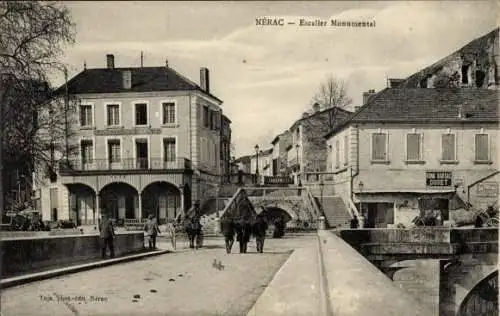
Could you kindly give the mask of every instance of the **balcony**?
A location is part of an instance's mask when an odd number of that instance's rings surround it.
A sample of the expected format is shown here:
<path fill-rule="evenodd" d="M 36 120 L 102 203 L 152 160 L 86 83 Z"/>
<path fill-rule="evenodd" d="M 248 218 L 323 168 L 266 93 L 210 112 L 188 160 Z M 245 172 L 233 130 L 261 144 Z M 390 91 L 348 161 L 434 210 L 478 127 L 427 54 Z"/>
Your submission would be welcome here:
<path fill-rule="evenodd" d="M 61 175 L 66 175 L 88 173 L 133 173 L 156 172 L 182 172 L 185 170 L 192 170 L 191 160 L 184 158 L 180 158 L 170 161 L 166 161 L 162 158 L 124 158 L 115 161 L 111 161 L 108 159 L 96 159 L 85 161 L 80 160 L 82 159 L 72 159 L 60 162 L 59 171 Z"/>

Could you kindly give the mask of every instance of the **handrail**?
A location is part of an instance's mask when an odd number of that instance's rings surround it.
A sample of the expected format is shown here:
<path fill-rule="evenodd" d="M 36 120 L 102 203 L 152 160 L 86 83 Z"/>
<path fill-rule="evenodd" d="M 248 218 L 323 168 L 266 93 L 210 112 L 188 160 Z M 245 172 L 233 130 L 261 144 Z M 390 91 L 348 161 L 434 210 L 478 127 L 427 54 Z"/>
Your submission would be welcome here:
<path fill-rule="evenodd" d="M 233 208 L 236 200 L 241 193 L 245 191 L 241 188 L 239 188 L 233 196 L 228 202 L 226 206 L 224 208 L 220 213 L 219 218 L 222 218 L 225 213 L 229 210 Z"/>
<path fill-rule="evenodd" d="M 348 208 L 351 212 L 351 216 L 353 219 L 355 215 L 358 219 L 361 218 L 361 215 L 360 215 L 358 210 L 351 198 L 347 198 L 347 204 Z M 343 198 L 344 202 L 345 204 L 345 200 Z"/>
<path fill-rule="evenodd" d="M 306 193 L 307 199 L 310 205 L 313 210 L 315 215 L 318 219 L 319 216 L 321 216 L 321 212 L 318 206 L 314 197 L 309 189 L 310 188 L 306 188 Z"/>

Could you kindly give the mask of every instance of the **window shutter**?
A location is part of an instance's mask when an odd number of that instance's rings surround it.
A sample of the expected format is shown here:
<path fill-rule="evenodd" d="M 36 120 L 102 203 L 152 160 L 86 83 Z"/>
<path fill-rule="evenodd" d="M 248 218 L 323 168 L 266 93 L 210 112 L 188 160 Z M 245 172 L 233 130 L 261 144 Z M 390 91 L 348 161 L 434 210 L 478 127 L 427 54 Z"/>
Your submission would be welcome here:
<path fill-rule="evenodd" d="M 442 159 L 446 161 L 451 161 L 455 160 L 455 135 L 453 134 L 444 134 L 446 135 L 442 135 Z"/>
<path fill-rule="evenodd" d="M 372 143 L 372 159 L 375 160 L 385 160 L 386 158 L 386 152 L 385 154 L 386 148 L 386 134 L 380 133 L 375 133 L 377 134 L 373 134 Z"/>
<path fill-rule="evenodd" d="M 421 155 L 420 151 L 421 135 L 419 134 L 408 134 L 407 137 L 407 160 L 413 161 L 418 160 L 420 159 Z"/>
<path fill-rule="evenodd" d="M 480 161 L 487 161 L 489 158 L 489 152 L 488 135 L 486 134 L 478 134 L 476 135 L 475 136 L 475 160 Z"/>

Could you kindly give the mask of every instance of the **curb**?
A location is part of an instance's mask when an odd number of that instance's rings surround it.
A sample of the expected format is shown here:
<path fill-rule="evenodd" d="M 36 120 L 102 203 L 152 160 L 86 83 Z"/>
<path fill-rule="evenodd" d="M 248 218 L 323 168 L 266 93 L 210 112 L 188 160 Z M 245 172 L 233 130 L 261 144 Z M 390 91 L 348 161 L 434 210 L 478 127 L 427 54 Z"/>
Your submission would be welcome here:
<path fill-rule="evenodd" d="M 333 314 L 332 307 L 330 302 L 330 298 L 328 280 L 326 274 L 326 269 L 324 259 L 323 251 L 321 243 L 321 238 L 319 233 L 317 233 L 318 258 L 318 265 L 320 281 L 321 302 L 322 314 L 325 316 L 332 316 Z"/>
<path fill-rule="evenodd" d="M 169 253 L 172 251 L 166 250 L 159 250 L 153 252 L 141 253 L 118 258 L 108 259 L 90 263 L 77 265 L 58 269 L 29 274 L 15 277 L 7 278 L 0 280 L 0 288 L 3 289 L 28 283 L 44 280 L 63 275 L 85 271 L 93 269 L 131 261 Z"/>

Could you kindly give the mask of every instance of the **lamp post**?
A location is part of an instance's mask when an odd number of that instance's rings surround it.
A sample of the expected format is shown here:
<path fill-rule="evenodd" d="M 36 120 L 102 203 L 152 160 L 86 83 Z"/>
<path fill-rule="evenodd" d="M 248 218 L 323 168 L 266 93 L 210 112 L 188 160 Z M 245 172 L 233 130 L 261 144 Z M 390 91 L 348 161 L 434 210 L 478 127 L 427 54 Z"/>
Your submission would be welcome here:
<path fill-rule="evenodd" d="M 322 209 L 323 207 L 323 198 L 324 182 L 323 177 L 321 177 L 319 185 L 320 187 L 320 198 Z"/>
<path fill-rule="evenodd" d="M 259 148 L 258 144 L 254 146 L 256 153 L 256 178 L 257 186 L 259 183 Z"/>
<path fill-rule="evenodd" d="M 364 228 L 364 216 L 362 203 L 361 196 L 359 197 L 360 203 L 360 214 L 361 218 L 359 220 L 359 224 L 361 228 Z M 358 184 L 360 194 L 361 193 L 363 192 L 364 184 L 361 180 Z"/>

